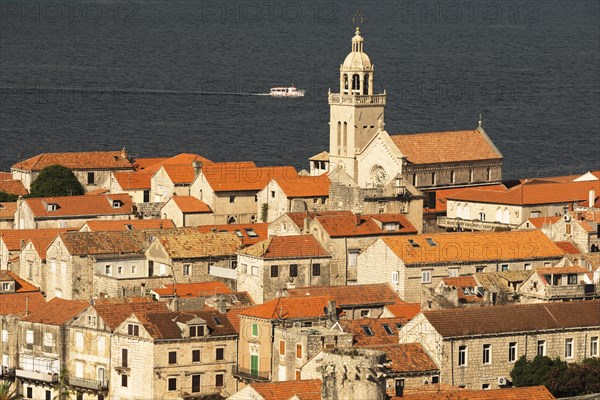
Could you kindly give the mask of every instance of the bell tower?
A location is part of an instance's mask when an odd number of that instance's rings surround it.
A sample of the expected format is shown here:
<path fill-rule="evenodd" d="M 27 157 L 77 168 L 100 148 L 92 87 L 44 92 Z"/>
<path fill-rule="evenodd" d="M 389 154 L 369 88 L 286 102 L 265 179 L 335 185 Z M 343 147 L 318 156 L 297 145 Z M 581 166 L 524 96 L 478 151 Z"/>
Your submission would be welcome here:
<path fill-rule="evenodd" d="M 364 50 L 364 40 L 360 33 L 358 26 L 352 41 L 352 50 L 345 59 L 340 68 L 339 92 L 329 92 L 330 118 L 330 169 L 340 167 L 356 181 L 358 176 L 356 154 L 375 136 L 379 125 L 378 121 L 383 122 L 386 99 L 385 91 L 381 94 L 374 94 L 374 67 Z"/>

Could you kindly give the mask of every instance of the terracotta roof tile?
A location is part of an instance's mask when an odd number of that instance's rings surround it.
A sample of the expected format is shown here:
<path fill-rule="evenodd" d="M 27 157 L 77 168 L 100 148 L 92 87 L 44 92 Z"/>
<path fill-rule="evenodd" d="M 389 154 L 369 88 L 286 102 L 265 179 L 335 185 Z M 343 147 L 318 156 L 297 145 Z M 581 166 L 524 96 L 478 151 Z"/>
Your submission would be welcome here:
<path fill-rule="evenodd" d="M 580 327 L 600 327 L 600 301 L 596 300 L 588 301 L 559 302 L 471 308 L 423 311 L 424 315 L 438 333 L 445 337 L 451 337 L 533 331 L 541 331 L 553 329 L 564 329 Z"/>
<path fill-rule="evenodd" d="M 498 204 L 523 205 L 554 204 L 572 203 L 589 199 L 589 190 L 595 190 L 597 197 L 600 192 L 600 181 L 586 181 L 582 182 L 552 183 L 546 183 L 526 182 L 501 192 L 491 191 L 487 191 L 479 189 L 467 189 L 447 198 L 449 199 L 464 201 Z"/>
<path fill-rule="evenodd" d="M 122 151 L 105 151 L 103 152 L 78 152 L 56 153 L 43 153 L 15 164 L 10 168 L 28 171 L 40 171 L 44 168 L 53 165 L 59 164 L 73 170 L 88 170 L 111 169 L 133 169 L 133 166 L 127 157 L 122 157 Z"/>
<path fill-rule="evenodd" d="M 4 230 L 0 230 L 0 238 L 7 247 L 9 251 L 17 251 L 21 250 L 21 242 L 22 240 L 24 245 L 29 239 L 38 238 L 48 238 L 53 239 L 61 233 L 69 231 L 67 228 L 51 228 L 47 229 L 24 229 Z"/>
<path fill-rule="evenodd" d="M 280 178 L 289 180 L 296 179 L 298 175 L 295 169 L 290 166 L 280 166 L 258 167 L 252 162 L 229 162 L 227 163 L 212 163 L 202 167 L 202 178 L 206 180 L 215 192 L 240 191 L 259 191 L 263 189 L 271 179 Z"/>
<path fill-rule="evenodd" d="M 213 232 L 228 232 L 236 234 L 242 241 L 244 246 L 250 245 L 266 239 L 268 235 L 268 223 L 255 223 L 253 224 L 236 224 L 214 225 L 209 225 L 199 226 L 195 228 L 200 232 L 206 233 Z"/>
<path fill-rule="evenodd" d="M 501 159 L 502 155 L 497 152 L 491 142 L 487 139 L 483 133 L 476 129 L 475 130 L 440 132 L 394 135 L 390 137 L 396 145 L 401 153 L 407 157 L 408 161 L 414 164 L 424 164 L 441 163 L 495 159 Z"/>
<path fill-rule="evenodd" d="M 242 245 L 241 241 L 235 234 L 229 233 L 201 233 L 196 231 L 181 235 L 171 235 L 158 238 L 168 254 L 172 259 L 185 258 L 191 258 L 215 256 L 215 257 L 222 256 L 235 255 Z"/>
<path fill-rule="evenodd" d="M 370 236 L 393 235 L 401 235 L 418 232 L 403 215 L 397 214 L 393 214 L 394 222 L 400 222 L 400 230 L 386 230 L 380 227 L 374 220 L 386 218 L 389 223 L 392 213 L 385 217 L 384 214 L 372 215 L 356 215 L 350 211 L 345 212 L 327 213 L 314 213 L 314 217 L 327 232 L 330 237 Z M 356 224 L 358 219 L 360 219 L 360 223 Z"/>
<path fill-rule="evenodd" d="M 0 219 L 4 219 L 13 220 L 17 209 L 17 203 L 15 202 L 4 202 L 0 203 Z"/>
<path fill-rule="evenodd" d="M 29 198 L 24 200 L 32 211 L 34 218 L 55 218 L 71 216 L 119 215 L 133 214 L 133 206 L 131 198 L 126 194 L 108 194 L 106 195 L 96 195 L 88 196 L 84 195 L 78 196 L 66 196 L 42 198 Z M 57 209 L 53 211 L 48 210 L 48 204 L 53 204 L 57 205 Z M 111 202 L 118 201 L 120 206 L 115 208 Z"/>
<path fill-rule="evenodd" d="M 0 315 L 17 315 L 24 316 L 28 313 L 34 312 L 41 306 L 45 304 L 45 300 L 40 291 L 34 292 L 10 293 L 0 294 Z"/>
<path fill-rule="evenodd" d="M 309 298 L 313 296 L 328 296 L 335 300 L 338 307 L 346 307 L 359 305 L 382 304 L 380 305 L 402 303 L 402 301 L 396 292 L 387 284 L 368 284 L 366 285 L 334 286 L 321 286 L 301 287 L 292 289 L 288 289 L 288 296 L 291 298 Z"/>
<path fill-rule="evenodd" d="M 407 264 L 420 264 L 462 262 L 475 262 L 522 259 L 537 259 L 560 258 L 565 253 L 540 231 L 536 230 L 518 230 L 506 232 L 475 232 L 437 233 L 401 236 L 387 236 L 380 239 L 401 259 Z"/>
<path fill-rule="evenodd" d="M 298 176 L 289 179 L 285 177 L 278 177 L 274 179 L 288 198 L 300 198 L 323 197 L 329 197 L 330 181 L 326 175 L 321 175 L 319 176 Z"/>
<path fill-rule="evenodd" d="M 330 258 L 331 256 L 312 235 L 301 235 L 299 236 L 277 236 L 271 237 L 266 240 L 253 245 L 243 250 L 242 253 L 264 259 L 292 259 L 315 258 Z"/>
<path fill-rule="evenodd" d="M 304 319 L 325 318 L 324 309 L 332 298 L 329 296 L 310 296 L 308 297 L 285 297 L 277 298 L 256 306 L 245 309 L 238 315 L 248 316 L 265 319 Z"/>
<path fill-rule="evenodd" d="M 87 302 L 74 300 L 67 300 L 59 298 L 54 298 L 40 307 L 39 307 L 28 316 L 22 319 L 24 321 L 50 325 L 61 325 L 67 322 L 73 318 L 78 314 L 91 305 Z"/>
<path fill-rule="evenodd" d="M 185 298 L 186 297 L 201 297 L 219 294 L 233 293 L 233 291 L 226 285 L 222 282 L 203 282 L 199 283 L 187 283 L 163 285 L 164 287 L 152 289 L 152 291 L 162 297 L 173 297 L 174 293 L 179 297 Z"/>
<path fill-rule="evenodd" d="M 116 329 L 119 325 L 133 314 L 135 313 L 154 312 L 169 312 L 166 303 L 162 302 L 135 302 L 125 303 L 99 302 L 93 307 L 108 327 L 112 330 Z"/>
<path fill-rule="evenodd" d="M 397 373 L 416 373 L 435 372 L 439 371 L 439 368 L 423 348 L 420 343 L 406 343 L 402 344 L 397 343 L 388 345 L 369 346 L 369 349 L 384 351 L 389 361 L 392 361 L 391 370 Z"/>
<path fill-rule="evenodd" d="M 211 213 L 212 211 L 208 205 L 200 200 L 192 196 L 173 196 L 171 199 L 183 213 Z"/>
<path fill-rule="evenodd" d="M 399 340 L 399 330 L 398 326 L 402 326 L 410 320 L 402 317 L 395 317 L 393 318 L 364 318 L 349 320 L 341 320 L 340 323 L 345 332 L 352 333 L 354 346 L 359 347 L 389 345 L 398 344 Z"/>
<path fill-rule="evenodd" d="M 413 393 L 419 390 L 418 387 L 401 397 L 392 397 L 393 400 L 496 400 L 500 399 L 505 400 L 521 400 L 525 399 L 532 400 L 552 400 L 556 398 L 543 386 L 539 386 L 512 388 L 508 388 L 488 390 L 478 390 L 460 389 L 458 388 L 443 390 L 436 393 L 430 391 L 436 385 L 425 385 L 431 387 L 424 393 Z"/>
<path fill-rule="evenodd" d="M 4 192 L 10 194 L 24 196 L 28 194 L 27 190 L 21 181 L 9 180 L 0 180 L 0 192 Z"/>
<path fill-rule="evenodd" d="M 254 383 L 250 385 L 253 389 L 261 395 L 264 400 L 288 400 L 294 396 L 298 396 L 299 400 L 321 400 L 321 390 L 322 382 L 318 379 L 314 379 L 312 380 L 299 380 L 278 382 L 258 383 Z"/>
<path fill-rule="evenodd" d="M 90 231 L 124 231 L 150 229 L 171 229 L 176 227 L 172 220 L 168 219 L 134 219 L 130 220 L 91 220 L 86 222 L 84 226 L 88 227 Z"/>
<path fill-rule="evenodd" d="M 397 303 L 395 304 L 386 305 L 385 308 L 390 312 L 396 317 L 400 317 L 408 319 L 411 319 L 421 311 L 421 307 L 420 303 Z"/>
<path fill-rule="evenodd" d="M 581 252 L 575 246 L 572 242 L 566 241 L 557 241 L 559 242 L 554 242 L 557 247 L 558 247 L 566 253 L 569 254 L 578 254 Z"/>

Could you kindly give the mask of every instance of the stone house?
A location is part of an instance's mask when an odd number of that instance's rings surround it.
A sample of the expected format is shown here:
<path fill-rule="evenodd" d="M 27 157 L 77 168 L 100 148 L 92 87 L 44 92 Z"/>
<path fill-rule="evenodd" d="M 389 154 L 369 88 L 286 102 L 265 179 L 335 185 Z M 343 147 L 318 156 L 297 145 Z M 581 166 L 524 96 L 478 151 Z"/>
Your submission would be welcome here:
<path fill-rule="evenodd" d="M 0 230 L 8 230 L 14 228 L 14 217 L 16 212 L 17 204 L 16 202 L 0 202 Z"/>
<path fill-rule="evenodd" d="M 600 332 L 600 300 L 561 302 L 424 311 L 401 328 L 400 343 L 420 343 L 440 369 L 440 383 L 472 389 L 492 389 L 510 386 L 510 372 L 519 358 L 524 355 L 529 359 L 537 355 L 556 357 L 568 362 L 579 362 L 586 358 L 599 356 L 598 351 Z"/>
<path fill-rule="evenodd" d="M 434 288 L 443 277 L 453 277 L 471 275 L 476 273 L 512 270 L 524 270 L 555 266 L 563 261 L 564 252 L 559 248 L 540 231 L 514 231 L 510 232 L 478 232 L 438 233 L 403 236 L 387 236 L 379 239 L 358 256 L 358 284 L 377 283 L 389 283 L 404 301 L 421 302 L 424 288 Z"/>
<path fill-rule="evenodd" d="M 17 268 L 13 266 L 19 259 L 20 253 L 30 239 L 36 239 L 53 238 L 60 234 L 69 230 L 66 228 L 51 228 L 49 229 L 34 229 L 12 230 L 0 230 L 0 270 L 6 270 L 10 268 Z"/>
<path fill-rule="evenodd" d="M 328 206 L 327 202 L 329 197 L 330 185 L 330 179 L 325 175 L 318 176 L 276 177 L 268 182 L 264 188 L 257 193 L 260 213 L 260 220 L 264 222 L 271 222 L 288 212 L 312 210 L 310 211 L 326 210 Z"/>
<path fill-rule="evenodd" d="M 317 379 L 285 382 L 275 382 L 263 383 L 255 382 L 248 385 L 234 394 L 228 397 L 227 400 L 293 400 L 297 399 L 310 400 L 318 400 L 322 399 L 321 394 L 321 380 Z"/>
<path fill-rule="evenodd" d="M 23 161 L 18 162 L 11 167 L 11 172 L 14 180 L 21 181 L 27 190 L 30 190 L 32 183 L 43 169 L 52 165 L 61 165 L 70 169 L 77 178 L 87 192 L 101 188 L 110 189 L 110 178 L 112 172 L 127 171 L 134 171 L 134 166 L 126 150 L 122 149 L 121 151 L 87 152 L 49 153 L 43 153 Z"/>
<path fill-rule="evenodd" d="M 169 219 L 173 221 L 177 227 L 193 227 L 201 225 L 206 225 L 214 222 L 214 216 L 207 204 L 191 196 L 173 196 L 167 201 L 161 209 L 161 214 L 164 219 Z"/>
<path fill-rule="evenodd" d="M 272 179 L 277 178 L 284 180 L 293 180 L 299 178 L 296 170 L 290 166 L 280 166 L 258 167 L 252 162 L 228 162 L 224 163 L 214 163 L 198 165 L 199 171 L 190 188 L 190 195 L 206 203 L 215 214 L 214 224 L 227 224 L 250 223 L 259 222 L 260 216 L 258 194 Z"/>
<path fill-rule="evenodd" d="M 479 230 L 512 229 L 521 225 L 530 218 L 563 216 L 574 203 L 588 200 L 593 205 L 600 190 L 600 181 L 575 181 L 571 182 L 549 181 L 533 179 L 512 187 L 504 191 L 488 191 L 475 188 L 462 191 L 448 198 L 447 211 L 447 216 L 438 218 L 438 225 L 443 228 L 457 230 Z"/>
<path fill-rule="evenodd" d="M 293 236 L 271 237 L 262 242 L 255 244 L 240 251 L 237 256 L 237 290 L 247 291 L 256 303 L 262 303 L 279 296 L 289 287 L 304 286 L 322 286 L 330 284 L 330 268 L 331 256 L 312 235 Z"/>
<path fill-rule="evenodd" d="M 556 301 L 581 300 L 600 298 L 600 283 L 595 284 L 591 275 L 590 271 L 582 267 L 576 266 L 564 266 L 566 267 L 544 268 L 538 268 L 534 270 L 530 277 L 523 282 L 518 291 L 521 303 Z"/>
<path fill-rule="evenodd" d="M 28 399 L 43 399 L 54 398 L 58 393 L 56 385 L 65 379 L 66 361 L 69 357 L 70 343 L 70 331 L 69 322 L 89 306 L 87 302 L 55 298 L 40 306 L 28 316 L 21 319 L 18 324 L 18 334 L 20 338 L 18 364 L 16 368 L 16 377 L 21 396 Z"/>
<path fill-rule="evenodd" d="M 212 163 L 211 161 L 199 155 L 193 154 L 182 153 L 160 163 L 151 178 L 150 199 L 153 203 L 167 202 L 173 195 L 186 196 L 190 196 L 190 186 L 199 172 L 200 166 Z M 155 167 L 151 167 L 143 171 L 145 173 L 150 171 Z"/>
<path fill-rule="evenodd" d="M 73 228 L 78 229 L 86 222 L 92 219 L 115 220 L 125 220 L 135 218 L 135 211 L 130 197 L 126 194 L 104 194 L 100 195 L 65 196 L 46 198 L 30 198 L 18 201 L 15 217 L 16 229 Z"/>

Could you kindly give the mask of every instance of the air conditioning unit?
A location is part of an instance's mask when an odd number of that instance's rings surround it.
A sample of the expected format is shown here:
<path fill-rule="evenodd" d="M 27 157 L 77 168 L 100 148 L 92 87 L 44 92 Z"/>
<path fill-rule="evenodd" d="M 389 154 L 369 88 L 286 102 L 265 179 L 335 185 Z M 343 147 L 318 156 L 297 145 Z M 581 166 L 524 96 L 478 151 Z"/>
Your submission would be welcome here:
<path fill-rule="evenodd" d="M 497 382 L 499 386 L 503 386 L 507 385 L 508 381 L 507 378 L 502 376 L 503 377 L 498 377 L 498 378 Z"/>

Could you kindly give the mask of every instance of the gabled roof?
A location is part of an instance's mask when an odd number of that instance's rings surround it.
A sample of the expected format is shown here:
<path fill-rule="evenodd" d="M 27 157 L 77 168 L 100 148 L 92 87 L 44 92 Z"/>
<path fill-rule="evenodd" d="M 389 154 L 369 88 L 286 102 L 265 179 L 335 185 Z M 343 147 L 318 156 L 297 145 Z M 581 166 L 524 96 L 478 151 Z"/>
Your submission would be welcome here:
<path fill-rule="evenodd" d="M 238 315 L 247 316 L 264 319 L 306 319 L 325 318 L 324 309 L 332 298 L 329 296 L 311 296 L 307 297 L 282 297 L 274 299 L 259 305 L 242 310 Z"/>
<path fill-rule="evenodd" d="M 403 325 L 410 320 L 406 318 L 364 318 L 349 320 L 340 320 L 340 324 L 345 332 L 353 333 L 353 345 L 358 347 L 387 345 L 398 344 L 399 340 L 399 331 L 398 327 Z"/>
<path fill-rule="evenodd" d="M 288 198 L 302 198 L 325 197 L 329 197 L 330 181 L 326 175 L 321 175 L 319 176 L 299 176 L 290 178 L 278 176 L 274 179 Z"/>
<path fill-rule="evenodd" d="M 291 298 L 310 298 L 314 296 L 328 296 L 335 300 L 338 307 L 351 307 L 363 305 L 382 305 L 404 303 L 396 292 L 387 284 L 367 284 L 365 285 L 333 286 L 321 286 L 301 287 L 292 289 L 288 289 L 288 296 Z"/>
<path fill-rule="evenodd" d="M 399 236 L 385 236 L 380 239 L 406 264 L 419 264 L 496 261 L 500 260 L 561 258 L 565 253 L 540 231 L 536 230 L 516 230 L 505 232 L 485 232 L 430 233 L 426 234 Z"/>
<path fill-rule="evenodd" d="M 0 180 L 0 192 L 4 192 L 10 194 L 21 196 L 25 196 L 29 193 L 21 181 L 15 180 Z"/>
<path fill-rule="evenodd" d="M 317 220 L 330 237 L 370 236 L 393 235 L 402 235 L 410 233 L 416 233 L 417 231 L 414 227 L 403 215 L 397 214 L 393 214 L 394 222 L 399 222 L 400 226 L 400 230 L 386 230 L 379 226 L 374 220 L 384 218 L 384 214 L 372 215 L 358 215 L 348 211 L 344 212 L 326 213 L 314 213 L 312 218 Z M 385 222 L 391 222 L 389 217 Z"/>
<path fill-rule="evenodd" d="M 166 339 L 179 339 L 183 338 L 182 331 L 178 323 L 186 323 L 194 319 L 199 318 L 205 321 L 211 336 L 228 336 L 237 334 L 235 330 L 228 318 L 227 314 L 222 314 L 214 310 L 207 309 L 198 311 L 172 312 L 147 312 L 143 313 L 137 312 L 135 314 L 139 319 L 149 333 L 155 340 Z"/>
<path fill-rule="evenodd" d="M 488 390 L 477 390 L 456 388 L 434 391 L 436 385 L 425 385 L 431 389 L 419 394 L 421 389 L 417 387 L 407 392 L 401 397 L 392 397 L 393 400 L 496 400 L 500 399 L 505 400 L 551 400 L 556 399 L 545 386 L 516 387 Z"/>
<path fill-rule="evenodd" d="M 0 230 L 0 238 L 7 247 L 9 251 L 17 251 L 21 250 L 21 242 L 22 240 L 24 245 L 29 239 L 36 238 L 48 238 L 53 239 L 61 233 L 69 231 L 67 228 L 49 228 L 47 229 L 22 229 Z"/>
<path fill-rule="evenodd" d="M 397 343 L 397 339 L 395 344 L 368 346 L 370 350 L 377 350 L 384 351 L 388 360 L 392 362 L 390 369 L 396 373 L 419 373 L 436 372 L 440 369 L 424 349 L 420 343 Z"/>
<path fill-rule="evenodd" d="M 600 327 L 600 301 L 595 300 L 587 301 L 558 302 L 485 307 L 466 308 L 424 311 L 423 315 L 440 335 L 447 338 L 452 337 L 520 332 L 527 332 L 586 327 Z"/>
<path fill-rule="evenodd" d="M 234 234 L 228 233 L 202 233 L 193 231 L 186 234 L 163 236 L 158 239 L 165 249 L 170 258 L 174 259 L 223 256 L 234 255 L 242 246 L 241 240 Z"/>
<path fill-rule="evenodd" d="M 241 253 L 264 259 L 293 259 L 316 258 L 330 258 L 331 256 L 312 235 L 301 235 L 297 236 L 275 236 L 244 249 Z"/>
<path fill-rule="evenodd" d="M 266 239 L 268 235 L 268 223 L 255 223 L 251 224 L 235 224 L 213 225 L 209 225 L 199 226 L 194 228 L 203 233 L 216 232 L 228 232 L 233 233 L 241 239 L 244 246 L 250 245 Z"/>
<path fill-rule="evenodd" d="M 0 219 L 9 220 L 13 220 L 17 209 L 17 203 L 15 202 L 1 202 L 0 205 Z"/>
<path fill-rule="evenodd" d="M 249 385 L 253 389 L 265 400 L 288 400 L 296 395 L 299 400 L 321 400 L 321 390 L 322 382 L 318 379 L 314 379 L 310 380 L 300 380 L 262 383 L 253 383 Z"/>
<path fill-rule="evenodd" d="M 33 292 L 9 293 L 4 294 L 0 294 L 0 315 L 17 315 L 24 316 L 36 310 L 41 306 L 45 304 L 45 300 L 41 292 L 37 291 Z"/>
<path fill-rule="evenodd" d="M 121 220 L 100 220 L 96 219 L 88 221 L 84 224 L 91 232 L 100 231 L 125 231 L 149 229 L 170 229 L 175 228 L 175 225 L 171 219 L 143 219 Z"/>
<path fill-rule="evenodd" d="M 84 152 L 47 153 L 43 153 L 15 164 L 10 169 L 15 169 L 29 171 L 40 171 L 44 168 L 49 166 L 58 164 L 73 170 L 89 170 L 112 169 L 133 169 L 133 165 L 127 157 L 127 154 L 122 151 Z"/>
<path fill-rule="evenodd" d="M 53 299 L 39 307 L 28 316 L 22 319 L 23 321 L 50 325 L 62 325 L 74 318 L 78 314 L 91 305 L 88 302 L 75 300 L 67 300 L 59 298 L 53 298 Z"/>
<path fill-rule="evenodd" d="M 215 282 L 185 283 L 164 285 L 160 288 L 151 289 L 152 291 L 162 297 L 173 297 L 174 293 L 179 297 L 183 298 L 188 297 L 202 297 L 220 294 L 233 293 L 233 291 L 226 285 L 222 282 Z"/>
<path fill-rule="evenodd" d="M 540 183 L 534 181 L 523 183 L 501 192 L 493 191 L 485 191 L 477 188 L 465 190 L 447 198 L 453 200 L 496 204 L 519 205 L 563 204 L 588 200 L 590 190 L 594 190 L 597 197 L 600 193 L 600 181 L 566 182 L 560 182 Z"/>
<path fill-rule="evenodd" d="M 214 163 L 202 167 L 202 178 L 206 180 L 215 192 L 244 191 L 259 191 L 263 189 L 271 179 L 277 178 L 288 179 L 297 179 L 298 175 L 295 169 L 290 166 L 280 166 L 258 167 L 252 162 L 228 162 L 226 163 Z"/>
<path fill-rule="evenodd" d="M 471 130 L 393 135 L 390 137 L 402 154 L 406 156 L 409 162 L 415 164 L 426 164 L 443 163 L 497 159 L 501 159 L 502 156 L 491 142 L 485 133 L 480 129 Z"/>
<path fill-rule="evenodd" d="M 135 313 L 154 312 L 169 312 L 166 302 L 131 302 L 123 303 L 103 302 L 99 302 L 93 307 L 107 326 L 112 330 L 116 329 L 119 325 L 133 314 Z"/>
<path fill-rule="evenodd" d="M 211 213 L 212 211 L 208 205 L 200 200 L 192 196 L 174 196 L 168 201 L 173 201 L 177 206 L 181 212 L 185 214 L 206 213 Z"/>
<path fill-rule="evenodd" d="M 29 198 L 24 200 L 32 211 L 34 218 L 84 217 L 84 216 L 107 215 L 121 215 L 133 213 L 133 205 L 130 196 L 126 194 L 105 194 L 101 195 L 91 195 L 67 196 L 40 198 Z M 51 211 L 47 210 L 50 204 L 56 205 L 58 209 Z M 112 206 L 115 201 L 119 202 L 120 206 L 116 208 Z"/>
<path fill-rule="evenodd" d="M 39 288 L 22 279 L 16 274 L 10 271 L 6 270 L 0 270 L 0 281 L 15 281 L 15 293 L 36 292 L 40 290 Z"/>

